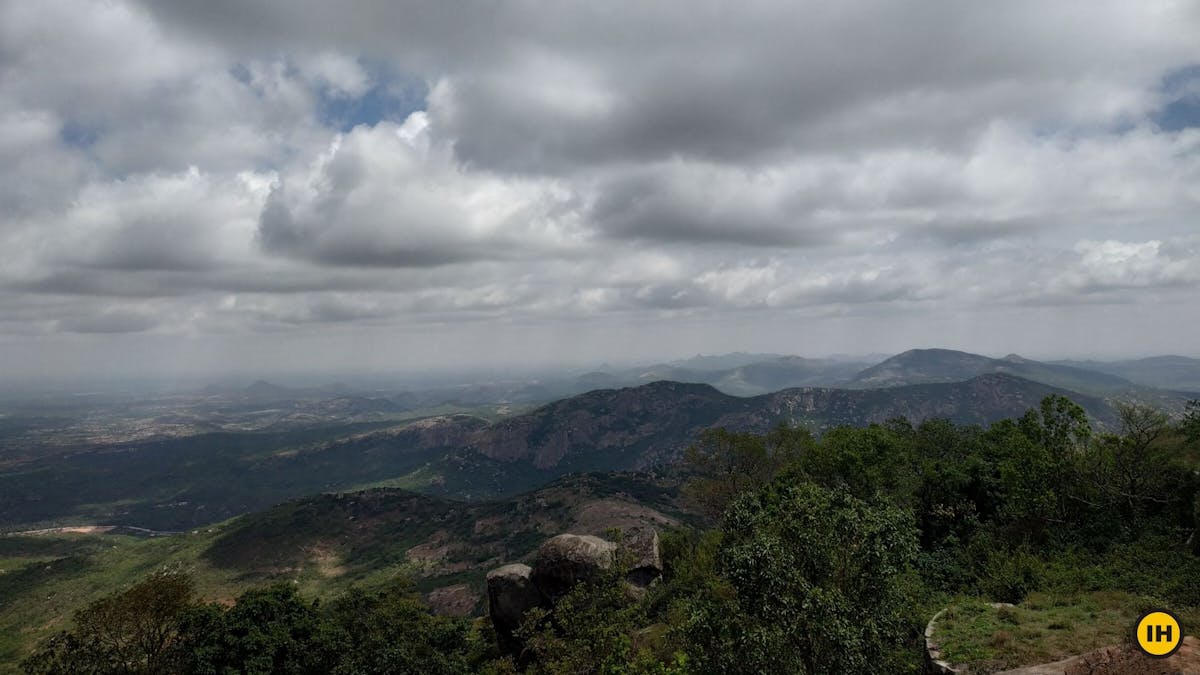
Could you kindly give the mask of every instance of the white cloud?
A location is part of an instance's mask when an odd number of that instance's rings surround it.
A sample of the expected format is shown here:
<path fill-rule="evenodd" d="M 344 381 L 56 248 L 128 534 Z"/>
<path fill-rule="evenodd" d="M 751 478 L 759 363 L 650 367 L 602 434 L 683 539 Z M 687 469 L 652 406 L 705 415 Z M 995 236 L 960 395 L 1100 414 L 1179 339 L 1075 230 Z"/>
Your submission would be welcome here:
<path fill-rule="evenodd" d="M 1060 283 L 1064 283 L 1072 289 L 1087 292 L 1179 286 L 1194 284 L 1200 280 L 1200 261 L 1194 257 L 1173 259 L 1162 253 L 1162 242 L 1155 240 L 1140 242 L 1107 241 L 1080 241 L 1074 249 L 1079 256 L 1079 261 L 1059 278 Z"/>
<path fill-rule="evenodd" d="M 487 345 L 495 321 L 540 331 L 547 322 L 584 325 L 616 335 L 644 322 L 703 320 L 713 335 L 764 334 L 777 316 L 862 317 L 876 328 L 854 332 L 864 342 L 906 316 L 905 338 L 979 324 L 993 339 L 998 315 L 1020 311 L 1053 313 L 1141 305 L 1161 317 L 1200 316 L 1196 222 L 1200 212 L 1200 122 L 1160 124 L 1164 106 L 1197 87 L 1195 42 L 1200 14 L 1190 3 L 1106 1 L 1079 6 L 1020 0 L 999 6 L 945 2 L 749 3 L 736 12 L 706 3 L 493 3 L 475 15 L 434 3 L 372 1 L 349 11 L 320 2 L 0 2 L 0 247 L 0 336 L 72 334 L 75 341 L 125 329 L 146 336 L 275 334 L 353 336 L 355 330 L 442 331 L 447 343 Z M 429 96 L 401 123 L 367 94 L 405 88 L 421 82 Z M 354 111 L 336 124 L 327 119 L 331 100 Z"/>
<path fill-rule="evenodd" d="M 262 216 L 260 231 L 263 247 L 269 252 L 296 256 L 331 265 L 418 267 L 489 258 L 525 258 L 577 243 L 580 236 L 563 194 L 553 181 L 504 176 L 470 170 L 457 162 L 450 146 L 431 137 L 424 113 L 414 113 L 401 125 L 383 121 L 372 127 L 360 126 L 335 139 L 328 149 L 303 169 L 285 174 Z"/>
<path fill-rule="evenodd" d="M 300 68 L 307 78 L 318 86 L 326 89 L 336 96 L 354 98 L 362 97 L 371 87 L 371 78 L 357 60 L 350 56 L 336 52 L 324 51 L 301 60 Z"/>

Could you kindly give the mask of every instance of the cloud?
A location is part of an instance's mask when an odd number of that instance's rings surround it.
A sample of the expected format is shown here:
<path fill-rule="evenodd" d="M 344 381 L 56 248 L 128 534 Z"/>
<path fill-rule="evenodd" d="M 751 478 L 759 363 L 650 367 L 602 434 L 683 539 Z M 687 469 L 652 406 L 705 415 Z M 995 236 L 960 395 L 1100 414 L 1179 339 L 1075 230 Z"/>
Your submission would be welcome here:
<path fill-rule="evenodd" d="M 876 351 L 886 339 L 934 344 L 943 335 L 1025 339 L 1026 328 L 1054 345 L 1064 342 L 1055 320 L 1078 311 L 1081 325 L 1112 310 L 1168 323 L 1200 315 L 1195 225 L 1200 209 L 1200 118 L 1195 114 L 1198 13 L 1188 3 L 1107 1 L 1078 6 L 1019 0 L 1002 6 L 936 2 L 790 3 L 754 0 L 734 12 L 716 2 L 492 3 L 467 10 L 435 3 L 367 1 L 351 10 L 309 0 L 188 3 L 0 0 L 0 248 L 0 340 L 71 333 L 66 344 L 139 330 L 139 340 L 220 336 L 289 335 L 310 345 L 347 345 L 368 333 L 434 335 L 420 349 L 431 359 L 450 343 L 489 352 L 498 326 L 509 326 L 510 352 L 611 346 L 623 334 L 638 348 L 710 345 L 791 351 L 786 316 L 831 322 L 824 344 L 846 352 L 848 339 Z M 699 326 L 700 336 L 666 335 L 667 321 Z M 565 338 L 538 342 L 548 325 Z"/>
<path fill-rule="evenodd" d="M 296 256 L 324 264 L 347 266 L 425 267 L 482 259 L 510 259 L 537 255 L 543 251 L 569 245 L 579 237 L 569 212 L 563 213 L 570 196 L 555 190 L 554 182 L 505 177 L 464 169 L 454 158 L 452 149 L 431 139 L 425 114 L 416 112 L 400 125 L 383 121 L 373 127 L 360 126 L 339 137 L 307 169 L 285 176 L 271 195 L 260 219 L 259 236 L 265 252 Z"/>
<path fill-rule="evenodd" d="M 1079 256 L 1077 262 L 1056 280 L 1074 290 L 1090 293 L 1118 290 L 1154 288 L 1185 287 L 1200 282 L 1200 262 L 1193 251 L 1190 257 L 1167 255 L 1161 241 L 1155 240 L 1140 242 L 1106 241 L 1080 241 L 1073 250 Z"/>
<path fill-rule="evenodd" d="M 133 333 L 145 331 L 155 326 L 158 322 L 154 317 L 131 311 L 110 310 L 102 313 L 78 316 L 58 321 L 58 328 L 64 331 L 78 333 Z"/>
<path fill-rule="evenodd" d="M 121 181 L 91 184 L 82 190 L 70 208 L 60 216 L 59 225 L 42 244 L 47 250 L 43 262 L 61 265 L 132 271 L 212 269 L 236 262 L 248 255 L 258 211 L 265 195 L 263 177 L 250 174 L 232 177 L 213 177 L 194 168 L 179 174 L 145 175 Z"/>

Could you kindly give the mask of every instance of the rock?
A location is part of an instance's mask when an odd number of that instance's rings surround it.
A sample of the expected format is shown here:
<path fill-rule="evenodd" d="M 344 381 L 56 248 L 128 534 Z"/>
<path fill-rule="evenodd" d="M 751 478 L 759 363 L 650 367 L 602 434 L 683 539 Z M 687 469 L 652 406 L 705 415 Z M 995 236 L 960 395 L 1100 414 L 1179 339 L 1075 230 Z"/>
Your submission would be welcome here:
<path fill-rule="evenodd" d="M 474 611 L 479 599 L 477 594 L 466 584 L 461 584 L 435 589 L 426 595 L 426 602 L 434 613 L 439 615 L 459 617 L 469 617 Z"/>
<path fill-rule="evenodd" d="M 611 568 L 616 560 L 617 545 L 595 536 L 585 535 L 562 534 L 554 537 L 543 543 L 537 552 L 531 576 L 534 586 L 551 602 L 556 601 L 568 592 L 575 584 L 596 578 L 602 571 Z"/>
<path fill-rule="evenodd" d="M 620 545 L 591 535 L 562 534 L 547 540 L 539 547 L 532 565 L 510 564 L 491 571 L 487 576 L 487 588 L 489 614 L 505 649 L 515 653 L 520 646 L 514 636 L 527 610 L 537 607 L 553 610 L 553 604 L 579 583 L 595 579 L 603 572 L 619 564 L 625 567 L 627 588 L 634 597 L 638 597 L 663 574 L 658 532 L 650 527 L 636 527 L 625 531 Z"/>
<path fill-rule="evenodd" d="M 630 528 L 624 532 L 624 537 L 619 545 L 619 556 L 622 564 L 628 565 L 626 580 L 635 587 L 645 589 L 660 578 L 663 573 L 658 533 L 653 528 Z"/>
<path fill-rule="evenodd" d="M 535 607 L 547 606 L 546 598 L 541 594 L 532 582 L 530 566 L 522 564 L 509 564 L 487 573 L 487 593 L 489 614 L 502 643 L 512 644 L 513 634 L 520 625 L 525 612 Z"/>

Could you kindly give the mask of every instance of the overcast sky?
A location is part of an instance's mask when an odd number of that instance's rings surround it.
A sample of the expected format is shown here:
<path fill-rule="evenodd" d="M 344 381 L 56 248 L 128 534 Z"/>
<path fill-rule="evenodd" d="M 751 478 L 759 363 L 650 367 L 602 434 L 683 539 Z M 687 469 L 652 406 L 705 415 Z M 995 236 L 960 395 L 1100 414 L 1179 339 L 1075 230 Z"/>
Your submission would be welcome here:
<path fill-rule="evenodd" d="M 744 350 L 815 355 L 943 346 L 994 354 L 1118 356 L 1200 351 L 1200 1 L 819 2 L 597 1 L 331 2 L 312 0 L 104 1 L 0 0 L 0 371 L 22 376 L 125 372 L 318 369 L 639 358 Z"/>

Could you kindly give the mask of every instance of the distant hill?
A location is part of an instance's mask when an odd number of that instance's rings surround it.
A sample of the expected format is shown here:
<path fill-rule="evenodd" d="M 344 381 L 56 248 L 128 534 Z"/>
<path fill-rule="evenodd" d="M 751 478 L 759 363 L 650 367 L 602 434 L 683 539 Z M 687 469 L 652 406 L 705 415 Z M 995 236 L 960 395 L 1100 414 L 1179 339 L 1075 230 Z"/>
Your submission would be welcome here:
<path fill-rule="evenodd" d="M 863 425 L 903 415 L 914 421 L 935 417 L 980 424 L 1023 414 L 1047 394 L 1059 393 L 1077 400 L 1099 423 L 1111 423 L 1112 411 L 1104 400 L 995 372 L 966 381 L 870 389 L 795 388 L 748 398 L 727 395 L 708 385 L 661 381 L 631 388 L 598 390 L 550 403 L 527 413 L 491 423 L 467 414 L 439 417 L 331 438 L 337 430 L 258 434 L 219 433 L 141 443 L 30 462 L 17 471 L 0 475 L 0 527 L 62 520 L 138 526 L 159 530 L 179 530 L 213 522 L 309 493 L 373 486 L 406 487 L 437 495 L 469 499 L 493 499 L 533 489 L 571 472 L 632 470 L 672 461 L 706 428 L 717 426 L 761 432 L 781 422 L 805 424 L 818 431 L 837 425 Z"/>
<path fill-rule="evenodd" d="M 787 388 L 811 386 L 836 386 L 850 382 L 862 367 L 863 363 L 820 359 L 811 359 L 795 356 L 789 356 L 746 364 L 722 373 L 720 378 L 709 382 L 724 392 L 737 395 L 750 395 L 776 391 Z"/>
<path fill-rule="evenodd" d="M 1105 373 L 1120 377 L 1140 385 L 1180 391 L 1200 393 L 1200 359 L 1181 356 L 1168 355 L 1139 359 L 1108 362 L 1098 361 L 1055 361 L 1054 364 L 1079 368 Z"/>
<path fill-rule="evenodd" d="M 1071 366 L 1043 363 L 1011 354 L 1001 359 L 947 349 L 915 349 L 901 353 L 858 373 L 851 381 L 852 386 L 868 388 L 890 387 L 915 384 L 962 381 L 990 373 L 1003 373 L 1062 388 L 1094 395 L 1109 395 L 1127 391 L 1134 387 L 1133 383 L 1119 376 Z"/>
<path fill-rule="evenodd" d="M 719 371 L 735 369 L 745 365 L 781 359 L 792 358 L 786 355 L 778 354 L 763 354 L 738 352 L 715 355 L 704 355 L 698 354 L 693 357 L 670 362 L 666 365 L 690 370 L 703 371 Z"/>
<path fill-rule="evenodd" d="M 529 481 L 577 471 L 620 471 L 650 467 L 675 460 L 703 429 L 720 426 L 735 430 L 763 432 L 782 422 L 806 425 L 817 431 L 840 425 L 864 425 L 903 416 L 915 422 L 939 416 L 960 423 L 986 424 L 1001 419 L 1018 417 L 1052 393 L 1067 396 L 1082 405 L 1099 425 L 1113 425 L 1113 409 L 1102 399 L 995 372 L 963 382 L 923 384 L 872 390 L 796 388 L 749 398 L 733 397 L 706 385 L 659 382 L 633 388 L 594 391 L 547 405 L 529 413 L 477 428 L 461 435 L 461 448 L 425 465 L 408 485 L 431 493 L 458 498 L 495 498 L 537 484 Z M 443 435 L 455 434 L 456 421 L 445 420 Z"/>
<path fill-rule="evenodd" d="M 796 356 L 737 353 L 717 356 L 698 356 L 691 359 L 613 372 L 594 372 L 579 376 L 576 382 L 581 385 L 594 384 L 599 388 L 613 388 L 639 385 L 659 381 L 670 381 L 711 385 L 725 393 L 740 396 L 754 396 L 792 387 L 813 386 L 840 386 L 848 382 L 869 363 L 836 359 L 812 359 Z"/>

